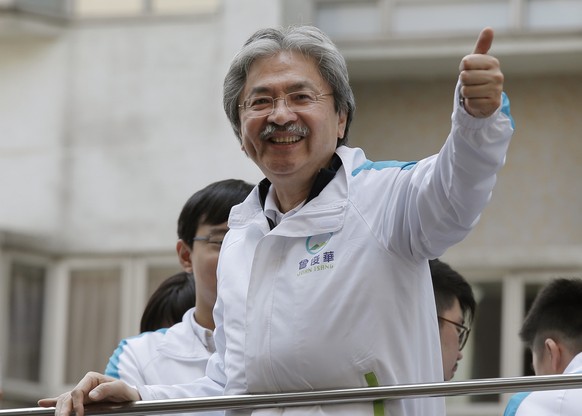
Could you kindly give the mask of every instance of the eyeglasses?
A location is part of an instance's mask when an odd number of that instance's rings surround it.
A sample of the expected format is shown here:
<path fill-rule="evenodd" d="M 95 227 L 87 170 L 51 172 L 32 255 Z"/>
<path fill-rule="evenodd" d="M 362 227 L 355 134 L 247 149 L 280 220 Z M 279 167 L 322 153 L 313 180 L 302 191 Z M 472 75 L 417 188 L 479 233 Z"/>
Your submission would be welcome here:
<path fill-rule="evenodd" d="M 219 247 L 221 247 L 225 235 L 221 234 L 219 235 L 212 235 L 196 237 L 192 238 L 193 242 L 196 241 L 203 241 L 209 244 Z"/>
<path fill-rule="evenodd" d="M 467 342 L 471 329 L 463 325 L 448 319 L 438 316 L 438 319 L 449 323 L 454 325 L 457 328 L 459 340 L 459 351 L 461 351 L 465 346 Z"/>
<path fill-rule="evenodd" d="M 273 113 L 275 108 L 275 102 L 278 100 L 284 100 L 285 103 L 288 110 L 292 112 L 304 112 L 309 110 L 323 97 L 333 95 L 333 93 L 327 93 L 317 94 L 312 91 L 299 91 L 295 92 L 289 93 L 282 97 L 275 98 L 268 96 L 263 96 L 251 97 L 246 100 L 240 105 L 238 107 L 245 111 L 248 118 L 257 118 L 267 116 Z"/>

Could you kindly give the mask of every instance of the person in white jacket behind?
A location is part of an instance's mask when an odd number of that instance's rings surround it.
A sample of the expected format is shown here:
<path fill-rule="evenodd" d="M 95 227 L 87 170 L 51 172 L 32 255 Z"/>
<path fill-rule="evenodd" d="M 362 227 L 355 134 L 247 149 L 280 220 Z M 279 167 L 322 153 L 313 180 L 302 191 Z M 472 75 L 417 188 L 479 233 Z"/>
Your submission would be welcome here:
<path fill-rule="evenodd" d="M 186 202 L 179 216 L 177 230 L 178 238 L 176 249 L 182 268 L 188 276 L 178 275 L 171 278 L 179 278 L 178 285 L 172 283 L 173 294 L 170 299 L 157 299 L 158 306 L 149 313 L 168 314 L 164 309 L 176 307 L 176 305 L 159 306 L 161 302 L 186 303 L 185 296 L 195 296 L 190 303 L 197 305 L 185 312 L 180 321 L 170 327 L 151 331 L 149 325 L 154 318 L 144 311 L 140 335 L 122 340 L 110 359 L 105 370 L 106 375 L 119 379 L 133 386 L 148 384 L 182 384 L 203 376 L 208 359 L 215 349 L 212 333 L 215 327 L 212 312 L 216 298 L 216 271 L 220 247 L 228 229 L 227 221 L 231 208 L 245 199 L 254 186 L 241 180 L 229 179 L 215 182 L 196 192 Z"/>
<path fill-rule="evenodd" d="M 535 375 L 582 374 L 582 279 L 568 279 L 560 278 L 550 282 L 539 292 L 526 316 L 520 331 L 520 337 L 531 350 L 533 367 Z M 582 414 L 582 389 L 566 389 L 562 390 L 538 391 L 514 394 L 506 407 L 504 416 L 578 416 Z"/>
<path fill-rule="evenodd" d="M 443 381 L 437 316 L 428 263 L 469 234 L 490 198 L 498 171 L 504 163 L 513 128 L 498 59 L 487 55 L 493 40 L 493 30 L 483 29 L 472 54 L 463 57 L 453 103 L 452 129 L 439 154 L 414 163 L 369 161 L 362 149 L 347 147 L 348 133 L 356 104 L 349 82 L 346 62 L 337 48 L 322 31 L 309 25 L 280 29 L 261 29 L 251 36 L 233 60 L 224 81 L 223 104 L 241 148 L 266 176 L 243 203 L 233 208 L 228 220 L 229 230 L 221 249 L 218 267 L 218 295 L 214 311 L 216 352 L 209 360 L 205 376 L 184 386 L 130 386 L 97 373 L 88 373 L 72 391 L 52 399 L 39 400 L 39 406 L 56 406 L 56 415 L 83 414 L 84 404 L 102 400 L 128 401 L 201 396 L 289 392 Z M 417 416 L 445 416 L 444 398 L 410 399 L 252 410 L 252 415 Z"/>

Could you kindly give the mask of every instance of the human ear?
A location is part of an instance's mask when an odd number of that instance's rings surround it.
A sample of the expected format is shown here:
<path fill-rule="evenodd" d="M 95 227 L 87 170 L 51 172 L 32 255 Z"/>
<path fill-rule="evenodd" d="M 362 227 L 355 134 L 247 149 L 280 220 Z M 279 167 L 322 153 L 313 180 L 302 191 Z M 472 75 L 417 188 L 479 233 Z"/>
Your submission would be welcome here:
<path fill-rule="evenodd" d="M 551 369 L 553 374 L 560 374 L 563 372 L 562 363 L 564 355 L 560 346 L 555 340 L 551 338 L 547 338 L 544 342 L 544 348 L 549 357 Z"/>
<path fill-rule="evenodd" d="M 343 139 L 345 134 L 345 131 L 347 123 L 347 112 L 343 110 L 339 112 L 337 138 L 339 139 Z"/>
<path fill-rule="evenodd" d="M 176 245 L 176 249 L 179 259 L 181 265 L 184 271 L 189 273 L 193 273 L 192 262 L 191 258 L 192 250 L 184 240 L 179 239 Z"/>

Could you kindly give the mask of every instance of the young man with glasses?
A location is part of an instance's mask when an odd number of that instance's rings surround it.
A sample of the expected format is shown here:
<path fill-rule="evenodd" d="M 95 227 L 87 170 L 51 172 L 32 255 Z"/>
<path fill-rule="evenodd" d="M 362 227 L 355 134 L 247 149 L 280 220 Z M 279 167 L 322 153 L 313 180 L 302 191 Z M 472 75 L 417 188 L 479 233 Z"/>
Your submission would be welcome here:
<path fill-rule="evenodd" d="M 240 203 L 248 196 L 254 186 L 241 180 L 229 179 L 212 183 L 190 197 L 185 204 L 178 218 L 176 250 L 183 270 L 194 280 L 195 291 L 187 291 L 195 294 L 195 306 L 184 313 L 181 321 L 170 327 L 151 332 L 146 332 L 134 337 L 122 340 L 110 359 L 105 371 L 106 375 L 122 380 L 131 385 L 156 384 L 182 384 L 204 375 L 208 359 L 216 349 L 212 335 L 215 326 L 212 314 L 217 294 L 216 270 L 220 248 L 225 235 L 228 230 L 227 221 L 231 208 Z M 188 287 L 179 287 L 178 290 L 186 290 Z"/>
<path fill-rule="evenodd" d="M 467 325 L 471 323 L 475 314 L 476 303 L 471 286 L 461 275 L 450 267 L 447 263 L 435 259 L 429 261 L 435 299 L 439 329 L 444 380 L 448 381 L 453 378 L 458 366 L 458 362 L 463 358 L 462 350 L 466 344 L 471 330 Z"/>

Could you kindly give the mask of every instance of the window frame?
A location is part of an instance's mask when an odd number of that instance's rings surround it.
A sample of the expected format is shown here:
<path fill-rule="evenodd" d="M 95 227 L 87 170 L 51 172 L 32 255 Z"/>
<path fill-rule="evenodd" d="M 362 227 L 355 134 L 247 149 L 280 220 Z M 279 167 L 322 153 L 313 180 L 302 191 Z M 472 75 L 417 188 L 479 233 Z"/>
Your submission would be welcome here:
<path fill-rule="evenodd" d="M 0 273 L 5 276 L 10 276 L 12 266 L 15 262 L 45 268 L 45 299 L 43 307 L 41 349 L 39 376 L 39 382 L 16 380 L 4 376 L 2 384 L 5 396 L 32 404 L 41 396 L 50 397 L 71 389 L 75 385 L 65 383 L 65 379 L 69 301 L 69 293 L 72 271 L 119 268 L 121 283 L 121 302 L 117 336 L 120 340 L 138 333 L 141 314 L 147 302 L 149 278 L 149 269 L 154 268 L 181 268 L 175 253 L 146 253 L 122 255 L 79 255 L 62 258 L 51 254 L 36 254 L 22 250 L 3 249 L 0 246 Z M 8 345 L 8 332 L 9 284 L 11 279 L 0 279 L 0 329 L 0 345 L 5 352 Z M 4 354 L 0 359 L 5 360 Z"/>

